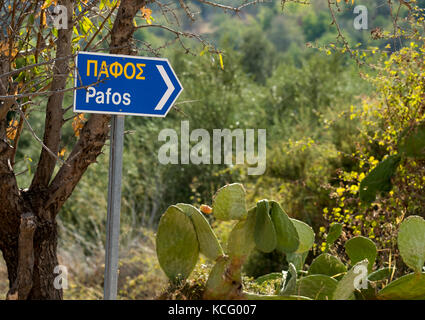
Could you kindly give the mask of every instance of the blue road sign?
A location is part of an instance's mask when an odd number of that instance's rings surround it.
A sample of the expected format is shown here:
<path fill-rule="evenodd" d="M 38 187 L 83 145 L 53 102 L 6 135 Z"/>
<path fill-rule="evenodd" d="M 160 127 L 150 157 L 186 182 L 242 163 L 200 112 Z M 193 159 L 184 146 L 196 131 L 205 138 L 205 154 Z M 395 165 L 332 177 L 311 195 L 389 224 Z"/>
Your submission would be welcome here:
<path fill-rule="evenodd" d="M 101 53 L 79 52 L 76 57 L 75 66 L 75 88 L 83 87 L 74 91 L 74 112 L 81 113 L 95 113 L 127 115 L 165 117 L 183 89 L 168 60 L 159 58 L 129 56 L 123 55 L 113 55 Z"/>

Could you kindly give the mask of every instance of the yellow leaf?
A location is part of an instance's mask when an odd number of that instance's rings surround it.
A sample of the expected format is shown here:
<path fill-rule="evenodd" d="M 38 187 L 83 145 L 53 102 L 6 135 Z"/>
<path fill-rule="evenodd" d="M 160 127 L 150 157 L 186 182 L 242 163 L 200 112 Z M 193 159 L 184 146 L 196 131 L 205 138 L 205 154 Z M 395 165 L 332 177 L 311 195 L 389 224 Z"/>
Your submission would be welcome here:
<path fill-rule="evenodd" d="M 151 16 L 152 12 L 152 10 L 148 8 L 142 7 L 141 10 L 142 14 L 142 18 L 144 18 L 148 24 L 152 24 L 152 21 L 154 21 L 153 17 Z"/>
<path fill-rule="evenodd" d="M 13 119 L 9 122 L 9 126 L 6 130 L 7 136 L 8 139 L 13 140 L 16 138 L 17 131 L 18 125 L 18 121 Z"/>
<path fill-rule="evenodd" d="M 51 5 L 52 1 L 53 0 L 46 0 L 43 4 L 41 8 L 42 10 L 43 8 L 43 10 L 47 8 Z M 56 4 L 56 1 L 55 2 Z"/>
<path fill-rule="evenodd" d="M 221 69 L 225 70 L 224 69 L 224 66 L 222 54 L 220 52 L 219 54 L 220 63 Z"/>
<path fill-rule="evenodd" d="M 64 157 L 66 150 L 65 148 L 62 148 L 60 152 L 58 152 L 58 156 L 60 157 Z"/>
<path fill-rule="evenodd" d="M 200 56 L 203 56 L 207 51 L 208 53 L 208 46 L 205 46 L 203 50 L 201 51 Z"/>
<path fill-rule="evenodd" d="M 5 42 L 1 42 L 0 40 L 0 55 L 9 56 L 9 45 Z M 16 48 L 12 48 L 11 52 L 12 56 L 15 56 L 17 54 L 18 50 Z"/>
<path fill-rule="evenodd" d="M 80 136 L 80 132 L 81 130 L 84 126 L 84 124 L 86 121 L 85 117 L 83 113 L 79 114 L 75 117 L 72 123 L 72 127 L 74 131 L 75 136 L 78 137 Z"/>
<path fill-rule="evenodd" d="M 42 26 L 46 26 L 46 19 L 47 21 L 46 17 L 46 14 L 44 10 L 43 10 L 41 14 L 40 22 Z"/>

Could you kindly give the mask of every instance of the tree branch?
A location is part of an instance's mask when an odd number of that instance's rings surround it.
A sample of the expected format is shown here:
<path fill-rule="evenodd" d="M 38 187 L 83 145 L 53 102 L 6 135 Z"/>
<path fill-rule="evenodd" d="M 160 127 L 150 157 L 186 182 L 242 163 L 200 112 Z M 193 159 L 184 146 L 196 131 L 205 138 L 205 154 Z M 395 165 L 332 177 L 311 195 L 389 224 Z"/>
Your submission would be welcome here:
<path fill-rule="evenodd" d="M 43 142 L 46 147 L 42 149 L 36 171 L 30 187 L 31 191 L 43 189 L 47 187 L 52 175 L 58 158 L 52 156 L 48 149 L 56 155 L 59 150 L 61 135 L 62 119 L 63 115 L 62 106 L 64 95 L 62 91 L 65 88 L 69 71 L 69 60 L 65 59 L 59 59 L 55 61 L 53 72 L 53 77 L 51 87 L 51 91 L 57 91 L 50 96 L 46 107 L 45 128 Z M 58 31 L 57 49 L 56 58 L 72 55 L 72 48 L 71 44 L 73 28 L 72 24 L 73 0 L 63 0 L 58 2 L 67 8 L 68 16 L 68 29 L 62 29 Z"/>

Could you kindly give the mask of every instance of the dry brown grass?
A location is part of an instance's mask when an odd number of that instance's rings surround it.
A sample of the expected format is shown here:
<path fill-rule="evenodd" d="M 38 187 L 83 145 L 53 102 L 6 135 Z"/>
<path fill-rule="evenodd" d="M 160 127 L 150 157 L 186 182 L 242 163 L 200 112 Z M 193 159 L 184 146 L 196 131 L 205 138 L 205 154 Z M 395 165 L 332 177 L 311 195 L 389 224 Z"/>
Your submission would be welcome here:
<path fill-rule="evenodd" d="M 140 234 L 127 244 L 121 246 L 120 251 L 120 269 L 118 289 L 118 299 L 154 299 L 158 298 L 167 286 L 167 279 L 160 268 L 156 257 L 154 235 L 151 231 L 143 230 Z M 59 262 L 68 268 L 68 289 L 64 290 L 64 299 L 71 300 L 90 300 L 103 299 L 104 248 L 100 246 L 93 250 L 89 256 L 84 254 L 83 248 L 74 242 L 69 241 L 59 248 Z M 0 256 L 0 299 L 4 299 L 9 286 L 6 267 L 3 258 Z"/>

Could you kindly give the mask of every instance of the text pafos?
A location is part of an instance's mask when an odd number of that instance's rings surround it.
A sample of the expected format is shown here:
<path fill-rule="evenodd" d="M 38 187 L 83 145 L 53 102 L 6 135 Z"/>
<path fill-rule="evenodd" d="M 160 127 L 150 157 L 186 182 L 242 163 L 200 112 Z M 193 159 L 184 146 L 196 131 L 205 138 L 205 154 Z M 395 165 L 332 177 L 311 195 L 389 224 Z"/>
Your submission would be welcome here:
<path fill-rule="evenodd" d="M 139 63 L 134 63 L 130 62 L 123 64 L 118 62 L 114 62 L 109 65 L 104 61 L 101 62 L 96 60 L 87 60 L 87 76 L 94 76 L 99 78 L 103 76 L 116 78 L 120 77 L 124 77 L 130 80 L 134 79 L 139 80 L 145 80 L 145 76 L 141 76 L 144 72 L 144 68 L 147 64 Z"/>

